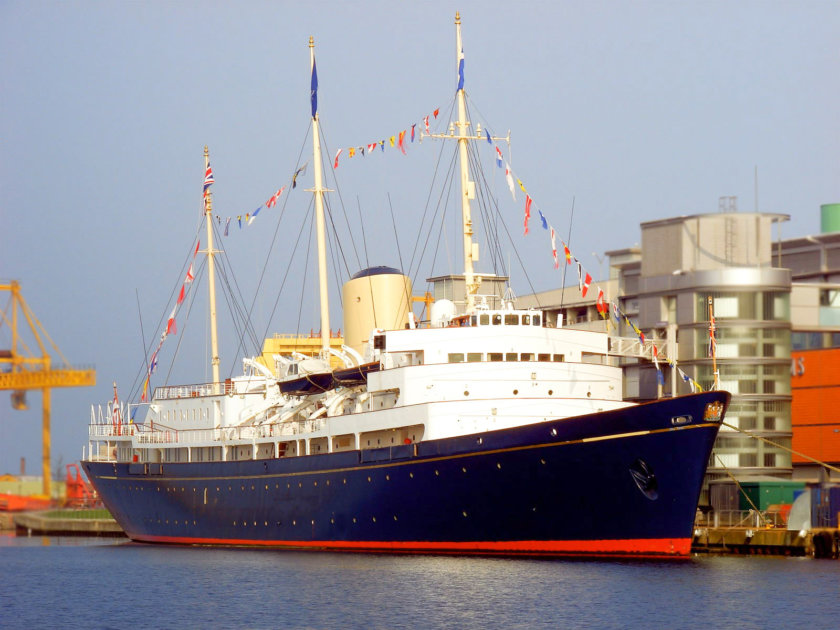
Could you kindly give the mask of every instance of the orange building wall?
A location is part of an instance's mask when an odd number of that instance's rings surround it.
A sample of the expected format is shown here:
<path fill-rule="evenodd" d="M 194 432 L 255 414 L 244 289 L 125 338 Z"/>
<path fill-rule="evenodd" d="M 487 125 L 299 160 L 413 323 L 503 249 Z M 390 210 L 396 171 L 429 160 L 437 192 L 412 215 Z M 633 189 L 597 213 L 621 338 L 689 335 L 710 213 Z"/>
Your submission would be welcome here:
<path fill-rule="evenodd" d="M 840 463 L 840 348 L 833 349 L 793 351 L 791 371 L 792 399 L 792 427 L 793 431 L 792 448 L 828 463 Z M 809 460 L 793 454 L 793 464 L 810 462 Z"/>

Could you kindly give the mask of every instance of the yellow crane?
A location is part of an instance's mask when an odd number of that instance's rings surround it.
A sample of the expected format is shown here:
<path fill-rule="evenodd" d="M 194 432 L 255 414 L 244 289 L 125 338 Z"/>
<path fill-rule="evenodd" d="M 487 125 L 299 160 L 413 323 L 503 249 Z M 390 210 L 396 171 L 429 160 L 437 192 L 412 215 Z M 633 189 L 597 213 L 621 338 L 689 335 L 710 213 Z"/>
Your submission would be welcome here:
<path fill-rule="evenodd" d="M 42 437 L 43 493 L 46 497 L 51 497 L 50 450 L 51 387 L 93 386 L 96 382 L 95 370 L 71 366 L 23 299 L 18 281 L 0 284 L 0 291 L 12 294 L 0 314 L 0 328 L 7 326 L 11 332 L 11 343 L 9 349 L 0 348 L 0 390 L 11 390 L 12 408 L 20 410 L 27 408 L 25 394 L 26 390 L 41 389 L 43 397 Z M 21 314 L 38 345 L 37 352 L 30 348 L 19 332 L 18 327 Z M 54 364 L 50 352 L 59 357 L 62 362 Z"/>

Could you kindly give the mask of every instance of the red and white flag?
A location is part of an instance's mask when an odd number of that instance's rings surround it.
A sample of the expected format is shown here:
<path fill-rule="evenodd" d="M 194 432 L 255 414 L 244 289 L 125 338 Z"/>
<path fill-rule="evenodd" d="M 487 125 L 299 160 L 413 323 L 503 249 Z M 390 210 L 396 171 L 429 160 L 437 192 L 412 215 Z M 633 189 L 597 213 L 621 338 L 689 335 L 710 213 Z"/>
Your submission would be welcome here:
<path fill-rule="evenodd" d="M 596 303 L 597 309 L 602 318 L 607 318 L 609 310 L 608 306 L 605 301 L 604 294 L 603 290 L 599 286 L 598 290 L 598 294 Z"/>
<path fill-rule="evenodd" d="M 515 188 L 511 170 L 508 163 L 505 161 L 505 175 L 508 186 L 512 196 L 513 200 L 516 201 L 515 194 Z"/>
<path fill-rule="evenodd" d="M 425 116 L 423 120 L 425 127 L 426 133 L 430 135 L 429 116 L 427 116 L 429 115 Z"/>
<path fill-rule="evenodd" d="M 274 207 L 277 201 L 283 193 L 285 186 L 282 187 L 274 193 L 266 203 L 266 207 Z"/>
<path fill-rule="evenodd" d="M 531 210 L 532 198 L 526 193 L 525 215 L 524 220 L 524 233 L 526 236 L 529 232 L 529 228 L 528 225 L 531 214 Z"/>
<path fill-rule="evenodd" d="M 184 284 L 188 284 L 194 281 L 194 278 L 193 263 L 191 263 L 185 277 Z"/>
<path fill-rule="evenodd" d="M 168 319 L 166 333 L 167 335 L 172 334 L 176 334 L 177 332 L 176 326 L 175 315 L 177 307 L 177 303 L 173 310 Z"/>
<path fill-rule="evenodd" d="M 338 150 L 335 155 L 334 162 L 334 169 L 338 168 L 339 161 L 339 157 L 343 149 L 338 149 Z"/>
<path fill-rule="evenodd" d="M 559 268 L 559 260 L 556 245 L 555 235 L 555 231 L 553 227 L 550 227 L 550 234 L 552 250 L 552 254 L 554 262 L 554 268 L 557 269 Z"/>

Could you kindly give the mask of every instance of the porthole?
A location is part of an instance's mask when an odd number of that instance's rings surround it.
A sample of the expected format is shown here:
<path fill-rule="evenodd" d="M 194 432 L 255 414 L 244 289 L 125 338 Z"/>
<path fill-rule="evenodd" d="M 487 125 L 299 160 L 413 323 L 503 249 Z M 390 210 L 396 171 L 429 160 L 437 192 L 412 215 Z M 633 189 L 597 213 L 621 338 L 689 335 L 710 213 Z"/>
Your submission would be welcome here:
<path fill-rule="evenodd" d="M 464 397 L 469 396 L 469 391 L 467 390 L 464 391 Z"/>
<path fill-rule="evenodd" d="M 546 463 L 547 462 L 543 459 L 540 460 L 540 461 L 542 465 L 545 465 Z"/>
<path fill-rule="evenodd" d="M 367 478 L 368 483 L 369 482 L 371 482 L 371 478 L 369 475 Z"/>
<path fill-rule="evenodd" d="M 394 521 L 397 521 L 398 519 L 397 515 L 394 515 L 393 517 Z"/>
<path fill-rule="evenodd" d="M 386 480 L 390 480 L 390 476 L 386 474 Z"/>
<path fill-rule="evenodd" d="M 513 391 L 513 395 L 518 395 L 518 389 L 514 389 Z"/>
<path fill-rule="evenodd" d="M 376 516 L 372 517 L 372 522 L 374 522 L 375 524 L 376 520 L 376 517 L 374 517 Z"/>
<path fill-rule="evenodd" d="M 557 432 L 556 428 L 552 428 L 551 430 L 551 434 L 554 438 L 555 437 L 557 436 Z"/>
<path fill-rule="evenodd" d="M 437 470 L 435 470 L 435 475 L 438 476 L 439 476 L 439 471 Z"/>
<path fill-rule="evenodd" d="M 353 523 L 356 523 L 357 521 L 356 517 L 353 517 L 352 520 Z"/>
<path fill-rule="evenodd" d="M 501 464 L 498 462 L 497 461 L 496 467 L 499 469 L 501 469 Z"/>
<path fill-rule="evenodd" d="M 548 391 L 548 395 L 550 396 L 553 395 L 553 390 L 549 389 Z"/>
<path fill-rule="evenodd" d="M 413 472 L 410 472 L 409 475 L 410 478 L 413 478 L 414 477 Z"/>
<path fill-rule="evenodd" d="M 462 510 L 462 515 L 466 518 L 468 515 L 467 511 L 465 509 L 463 512 Z"/>
<path fill-rule="evenodd" d="M 467 469 L 464 467 L 462 467 L 462 472 L 465 473 L 467 472 Z"/>
<path fill-rule="evenodd" d="M 477 439 L 477 444 L 479 445 L 483 444 L 483 439 L 484 438 L 480 437 L 478 438 Z"/>
<path fill-rule="evenodd" d="M 293 520 L 292 523 L 294 525 L 296 525 L 296 520 Z"/>

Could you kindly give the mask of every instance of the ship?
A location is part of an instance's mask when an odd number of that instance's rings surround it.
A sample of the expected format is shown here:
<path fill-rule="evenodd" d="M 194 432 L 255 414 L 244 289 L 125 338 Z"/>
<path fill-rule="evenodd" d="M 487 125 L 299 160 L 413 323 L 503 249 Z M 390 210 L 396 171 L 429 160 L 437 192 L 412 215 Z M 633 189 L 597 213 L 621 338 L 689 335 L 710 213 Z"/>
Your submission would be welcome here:
<path fill-rule="evenodd" d="M 242 375 L 220 379 L 215 320 L 211 324 L 213 381 L 204 384 L 156 386 L 152 398 L 124 410 L 119 401 L 92 410 L 84 469 L 103 502 L 130 539 L 141 543 L 238 546 L 365 552 L 485 555 L 688 557 L 698 502 L 710 454 L 731 396 L 725 391 L 698 392 L 640 403 L 623 399 L 623 375 L 616 337 L 551 321 L 540 309 L 521 309 L 503 295 L 490 299 L 478 291 L 499 279 L 476 271 L 477 243 L 472 242 L 471 204 L 475 197 L 467 155 L 469 144 L 486 138 L 467 121 L 462 66 L 456 98 L 458 117 L 446 138 L 459 144 L 464 271 L 451 286 L 463 287 L 463 300 L 436 299 L 424 318 L 413 315 L 411 280 L 396 268 L 372 267 L 359 271 L 343 288 L 346 344 L 336 349 L 330 341 L 321 157 L 314 44 L 310 37 L 314 197 L 317 228 L 322 346 L 316 356 L 274 354 L 272 365 L 253 357 L 244 357 Z M 214 312 L 212 201 L 205 193 L 210 302 Z M 463 59 L 460 17 L 455 17 L 458 63 Z"/>

